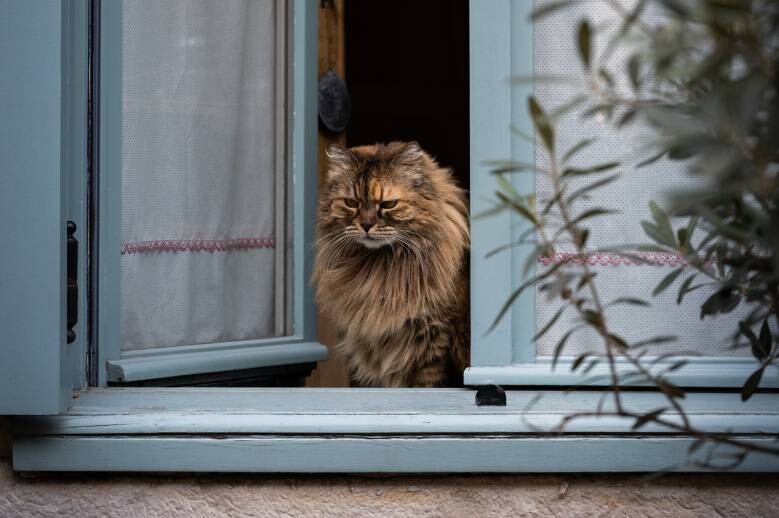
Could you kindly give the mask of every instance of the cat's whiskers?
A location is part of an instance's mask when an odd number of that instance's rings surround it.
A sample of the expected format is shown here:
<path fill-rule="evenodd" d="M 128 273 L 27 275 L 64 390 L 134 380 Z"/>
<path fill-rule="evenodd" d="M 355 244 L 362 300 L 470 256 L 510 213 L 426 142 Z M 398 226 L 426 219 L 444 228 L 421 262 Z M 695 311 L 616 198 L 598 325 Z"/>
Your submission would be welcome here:
<path fill-rule="evenodd" d="M 331 237 L 343 232 L 339 229 L 332 232 L 327 233 L 317 238 L 306 250 L 306 256 L 308 257 L 309 254 L 316 249 L 326 249 L 329 245 Z M 322 246 L 319 245 L 322 244 Z"/>
<path fill-rule="evenodd" d="M 322 259 L 327 268 L 330 269 L 340 255 L 340 251 L 351 242 L 351 236 L 347 233 L 342 233 L 334 239 L 328 241 L 323 245 L 322 252 Z"/>
<path fill-rule="evenodd" d="M 344 237 L 335 247 L 332 253 L 331 259 L 327 265 L 328 269 L 332 268 L 337 261 L 342 258 L 342 252 L 348 247 L 354 243 L 361 234 L 359 231 L 354 230 L 344 232 Z"/>
<path fill-rule="evenodd" d="M 422 246 L 413 239 L 407 235 L 405 235 L 411 231 L 399 230 L 398 229 L 396 237 L 399 241 L 405 245 L 408 250 L 414 254 L 417 258 L 421 258 L 423 254 Z"/>
<path fill-rule="evenodd" d="M 319 243 L 320 243 L 326 239 L 330 238 L 330 237 L 343 232 L 341 229 L 339 229 L 334 231 L 324 234 L 316 239 L 313 243 L 307 247 L 309 252 L 312 248 L 313 249 L 319 245 Z"/>
<path fill-rule="evenodd" d="M 407 236 L 420 250 L 422 250 L 422 246 L 419 242 L 420 239 L 425 242 L 429 242 L 429 238 L 418 233 L 410 230 L 404 229 L 400 229 L 397 231 Z M 417 236 L 419 239 L 414 238 L 409 236 Z"/>
<path fill-rule="evenodd" d="M 394 239 L 401 244 L 404 249 L 408 250 L 411 254 L 417 255 L 417 251 L 414 246 L 413 242 L 406 237 L 401 234 L 397 234 Z"/>
<path fill-rule="evenodd" d="M 338 241 L 334 246 L 333 250 L 329 259 L 327 263 L 327 268 L 331 270 L 336 263 L 342 258 L 342 253 L 347 247 L 353 243 L 353 236 L 349 234 L 344 234 L 343 238 Z"/>

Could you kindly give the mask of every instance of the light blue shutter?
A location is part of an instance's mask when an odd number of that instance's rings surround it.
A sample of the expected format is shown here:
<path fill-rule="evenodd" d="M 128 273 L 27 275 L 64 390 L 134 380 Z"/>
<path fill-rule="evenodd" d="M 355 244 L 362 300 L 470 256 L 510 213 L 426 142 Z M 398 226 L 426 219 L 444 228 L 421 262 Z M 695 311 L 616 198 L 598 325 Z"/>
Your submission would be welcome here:
<path fill-rule="evenodd" d="M 608 367 L 603 363 L 586 373 L 570 370 L 575 357 L 563 355 L 554 367 L 551 356 L 538 355 L 535 340 L 537 303 L 533 288 L 523 291 L 497 326 L 489 332 L 490 326 L 511 294 L 526 279 L 521 271 L 530 254 L 535 254 L 534 244 L 525 244 L 487 258 L 489 252 L 510 242 L 516 243 L 528 226 L 515 215 L 504 213 L 499 215 L 472 219 L 471 274 L 471 299 L 472 345 L 471 366 L 464 374 L 465 384 L 537 385 L 567 386 L 585 382 L 591 385 L 609 385 L 610 379 Z M 527 109 L 527 98 L 535 87 L 526 80 L 511 84 L 510 77 L 527 77 L 535 74 L 534 33 L 537 28 L 531 19 L 535 2 L 528 0 L 497 0 L 488 2 L 470 2 L 470 35 L 471 213 L 478 214 L 494 206 L 490 200 L 499 188 L 495 176 L 489 173 L 488 161 L 510 159 L 519 163 L 535 163 L 534 145 L 512 133 L 512 126 L 527 134 L 533 134 L 533 128 Z M 687 357 L 689 364 L 665 377 L 682 387 L 739 388 L 758 365 L 752 357 Z M 517 191 L 528 194 L 535 193 L 535 179 L 532 174 L 511 175 L 510 181 Z M 767 371 L 761 382 L 763 388 L 779 388 L 779 375 Z M 617 369 L 629 371 L 632 365 L 617 358 Z M 669 365 L 680 358 L 674 357 L 657 363 Z"/>
<path fill-rule="evenodd" d="M 65 310 L 67 172 L 65 165 L 70 158 L 65 142 L 71 141 L 64 130 L 63 103 L 66 87 L 63 78 L 63 14 L 70 11 L 57 0 L 0 0 L 0 234 L 2 241 L 0 248 L 0 414 L 58 414 L 67 407 L 73 390 L 68 350 L 81 342 L 66 345 Z"/>
<path fill-rule="evenodd" d="M 102 2 L 100 9 L 100 135 L 99 240 L 100 245 L 97 340 L 100 350 L 100 384 L 135 382 L 184 376 L 217 373 L 225 375 L 231 371 L 318 362 L 327 358 L 327 348 L 315 341 L 316 317 L 310 278 L 313 254 L 307 253 L 314 238 L 317 183 L 317 4 L 308 0 L 298 0 L 289 3 L 293 20 L 291 31 L 291 116 L 290 168 L 286 180 L 291 193 L 287 216 L 291 219 L 291 268 L 292 331 L 290 335 L 263 339 L 186 345 L 120 351 L 120 248 L 122 81 L 123 7 L 120 2 Z"/>
<path fill-rule="evenodd" d="M 487 163 L 491 160 L 533 161 L 533 146 L 512 133 L 512 126 L 526 133 L 532 133 L 532 126 L 525 110 L 527 96 L 531 91 L 531 85 L 512 85 L 509 78 L 533 73 L 533 26 L 529 19 L 534 2 L 523 0 L 502 0 L 491 2 L 472 2 L 470 6 L 470 70 L 471 214 L 476 215 L 494 207 L 492 200 L 499 186 Z M 486 383 L 523 384 L 522 380 L 514 375 L 514 364 L 526 360 L 535 330 L 535 303 L 533 290 L 525 290 L 515 301 L 511 309 L 493 330 L 489 331 L 502 306 L 522 280 L 522 266 L 535 249 L 533 244 L 512 247 L 505 252 L 488 258 L 488 252 L 517 239 L 527 229 L 527 225 L 509 212 L 471 220 L 471 318 L 472 332 L 471 367 L 465 371 L 465 383 L 475 385 Z M 521 193 L 532 193 L 535 188 L 533 175 L 512 175 L 510 180 Z M 495 376 L 496 371 L 504 376 Z"/>

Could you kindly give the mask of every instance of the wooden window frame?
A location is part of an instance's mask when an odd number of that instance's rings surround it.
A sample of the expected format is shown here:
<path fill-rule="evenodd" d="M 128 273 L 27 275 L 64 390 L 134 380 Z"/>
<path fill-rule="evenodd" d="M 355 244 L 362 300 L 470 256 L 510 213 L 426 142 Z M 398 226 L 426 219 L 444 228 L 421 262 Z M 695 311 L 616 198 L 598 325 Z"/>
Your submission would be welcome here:
<path fill-rule="evenodd" d="M 561 356 L 555 366 L 550 356 L 538 356 L 533 336 L 536 331 L 535 290 L 528 289 L 518 296 L 510 310 L 493 331 L 486 333 L 503 304 L 523 281 L 522 267 L 536 248 L 534 243 L 512 247 L 498 255 L 486 258 L 487 253 L 510 242 L 517 242 L 522 234 L 530 229 L 529 224 L 508 211 L 502 214 L 472 220 L 471 278 L 479 281 L 472 284 L 472 334 L 478 342 L 472 349 L 471 367 L 464 372 L 467 384 L 535 385 L 539 386 L 585 384 L 605 386 L 610 383 L 609 366 L 602 362 L 586 374 L 570 371 L 575 357 Z M 530 18 L 534 2 L 512 0 L 500 2 L 488 9 L 474 1 L 471 8 L 471 191 L 472 215 L 488 210 L 498 186 L 484 161 L 511 159 L 519 163 L 535 163 L 534 145 L 515 135 L 510 128 L 517 128 L 526 134 L 533 135 L 533 127 L 527 108 L 527 97 L 533 93 L 533 83 L 510 84 L 510 77 L 530 77 L 534 72 L 534 28 Z M 753 357 L 677 357 L 657 362 L 660 367 L 684 359 L 689 363 L 685 367 L 669 374 L 667 378 L 679 386 L 717 388 L 740 388 L 759 364 Z M 509 179 L 518 192 L 535 194 L 535 177 L 531 174 L 515 174 Z M 779 369 L 775 369 L 760 383 L 763 388 L 779 388 Z M 616 363 L 619 371 L 630 371 L 632 366 L 618 357 Z"/>
<path fill-rule="evenodd" d="M 595 408 L 603 390 L 575 392 L 532 388 L 508 390 L 506 406 L 476 406 L 472 389 L 274 389 L 206 388 L 87 388 L 79 387 L 60 409 L 45 405 L 29 413 L 23 408 L 0 406 L 13 414 L 13 466 L 19 471 L 125 471 L 248 472 L 567 472 L 650 471 L 668 468 L 683 460 L 694 439 L 648 426 L 639 434 L 632 430 L 633 419 L 594 417 L 574 421 L 562 435 L 554 430 L 564 415 Z M 779 394 L 759 393 L 743 404 L 734 392 L 692 392 L 684 400 L 692 424 L 707 433 L 727 432 L 766 444 L 779 429 Z M 519 322 L 526 322 L 525 336 L 536 326 L 529 312 L 519 313 L 512 326 L 482 339 L 479 331 L 493 314 L 487 306 L 503 292 L 488 290 L 506 277 L 493 276 L 494 263 L 482 270 L 479 252 L 506 233 L 484 233 L 478 223 L 474 225 L 474 262 L 480 281 L 474 284 L 474 369 L 510 367 Z M 312 0 L 294 0 L 296 30 L 306 51 L 304 62 L 296 62 L 296 108 L 306 115 L 306 131 L 299 132 L 293 145 L 304 152 L 293 154 L 295 181 L 316 179 L 315 83 L 316 3 Z M 503 55 L 500 46 L 512 42 L 511 22 L 522 19 L 525 0 L 504 0 L 478 4 L 471 3 L 471 36 L 491 37 L 490 53 Z M 497 127 L 509 134 L 504 105 L 498 103 L 491 110 L 475 101 L 472 106 L 474 134 Z M 737 468 L 742 471 L 779 471 L 775 457 L 754 452 Z M 660 394 L 644 391 L 624 393 L 624 397 L 637 412 L 657 408 Z M 472 49 L 472 65 L 478 70 L 494 58 Z M 296 190 L 303 206 L 313 207 L 315 189 Z M 501 156 L 504 147 L 481 149 L 474 158 Z M 311 239 L 312 227 L 296 220 L 303 239 Z M 77 19 L 84 0 L 65 3 L 76 10 Z M 480 380 L 477 370 L 467 373 L 471 382 Z M 475 162 L 473 177 L 478 181 L 480 163 Z M 689 463 L 678 468 L 692 471 L 700 469 Z M 495 139 L 501 146 L 512 145 L 503 137 Z M 682 419 L 668 411 L 666 418 Z M 528 407 L 540 395 L 539 405 Z M 62 17 L 65 24 L 74 12 Z M 313 312 L 307 322 L 313 327 Z"/>
<path fill-rule="evenodd" d="M 292 102 L 285 101 L 276 114 L 277 119 L 284 118 L 292 128 L 281 128 L 276 152 L 286 156 L 287 142 L 291 148 L 290 160 L 278 160 L 276 165 L 277 195 L 288 201 L 277 213 L 277 234 L 284 234 L 275 262 L 285 273 L 277 278 L 276 287 L 284 294 L 281 301 L 292 322 L 275 321 L 276 329 L 291 328 L 289 335 L 262 339 L 153 348 L 129 351 L 120 350 L 121 318 L 119 277 L 120 260 L 121 178 L 121 153 L 122 3 L 113 1 L 98 1 L 99 11 L 93 16 L 99 20 L 99 65 L 100 98 L 95 102 L 100 111 L 97 121 L 99 140 L 95 145 L 99 155 L 98 192 L 97 245 L 97 297 L 99 308 L 94 328 L 97 332 L 97 363 L 107 368 L 97 368 L 100 387 L 110 383 L 134 383 L 143 381 L 294 364 L 312 364 L 327 358 L 327 348 L 316 342 L 315 312 L 310 284 L 311 258 L 306 244 L 313 241 L 316 200 L 316 160 L 309 159 L 316 156 L 316 91 L 306 87 L 310 82 L 311 60 L 315 62 L 316 28 L 300 25 L 312 23 L 308 18 L 288 19 L 285 2 L 274 0 L 278 9 L 285 10 L 277 25 L 277 43 L 283 48 L 276 71 L 277 85 Z M 292 91 L 285 85 L 292 82 Z"/>

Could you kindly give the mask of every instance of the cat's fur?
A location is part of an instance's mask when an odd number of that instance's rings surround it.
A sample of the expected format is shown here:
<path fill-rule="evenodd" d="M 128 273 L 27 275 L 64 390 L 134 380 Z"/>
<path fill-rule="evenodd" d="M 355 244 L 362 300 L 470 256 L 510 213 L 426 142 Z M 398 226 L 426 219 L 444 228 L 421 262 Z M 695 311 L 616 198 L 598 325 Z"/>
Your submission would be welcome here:
<path fill-rule="evenodd" d="M 375 387 L 420 387 L 453 386 L 462 383 L 462 372 L 469 362 L 469 310 L 467 253 L 469 245 L 469 229 L 465 194 L 455 183 L 449 170 L 442 168 L 415 143 L 393 142 L 349 149 L 333 145 L 328 150 L 329 165 L 326 183 L 321 193 L 318 207 L 316 264 L 313 276 L 318 306 L 335 324 L 340 340 L 336 350 L 348 363 L 354 384 Z"/>

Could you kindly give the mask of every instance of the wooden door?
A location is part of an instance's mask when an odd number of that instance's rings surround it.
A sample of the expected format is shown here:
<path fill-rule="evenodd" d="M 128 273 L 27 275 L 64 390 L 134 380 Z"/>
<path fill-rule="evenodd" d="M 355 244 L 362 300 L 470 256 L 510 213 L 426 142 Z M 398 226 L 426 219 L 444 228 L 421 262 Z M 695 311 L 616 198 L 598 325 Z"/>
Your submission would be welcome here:
<path fill-rule="evenodd" d="M 340 77 L 345 79 L 344 13 L 344 0 L 322 0 L 319 4 L 318 27 L 318 72 L 320 77 L 332 68 Z M 344 363 L 332 349 L 336 342 L 335 328 L 320 312 L 318 316 L 317 335 L 318 341 L 329 348 L 329 359 L 318 363 L 317 368 L 306 381 L 306 387 L 349 387 L 349 378 L 348 371 Z M 334 133 L 328 130 L 320 123 L 318 142 L 318 175 L 320 188 L 322 186 L 326 171 L 326 163 L 325 150 L 330 143 L 346 144 L 346 131 Z"/>

